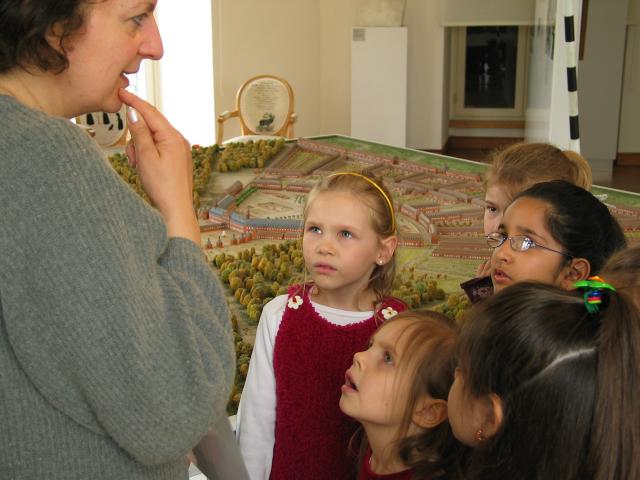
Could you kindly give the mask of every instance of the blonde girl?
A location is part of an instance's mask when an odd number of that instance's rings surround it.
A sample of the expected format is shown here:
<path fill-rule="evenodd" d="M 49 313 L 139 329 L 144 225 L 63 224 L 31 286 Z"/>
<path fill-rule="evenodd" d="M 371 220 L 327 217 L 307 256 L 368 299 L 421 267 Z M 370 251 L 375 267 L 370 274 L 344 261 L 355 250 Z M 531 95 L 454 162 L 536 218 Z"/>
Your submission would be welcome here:
<path fill-rule="evenodd" d="M 304 212 L 303 252 L 310 283 L 291 287 L 288 294 L 274 298 L 263 310 L 256 336 L 253 353 L 239 411 L 238 437 L 241 450 L 252 479 L 300 479 L 330 478 L 334 480 L 355 478 L 355 462 L 348 455 L 348 444 L 357 424 L 340 412 L 338 405 L 345 372 L 354 354 L 364 346 L 380 322 L 406 308 L 402 302 L 387 296 L 393 276 L 397 241 L 395 212 L 390 195 L 379 181 L 356 172 L 345 172 L 332 175 L 320 182 L 309 194 Z"/>
<path fill-rule="evenodd" d="M 340 403 L 342 411 L 360 422 L 364 432 L 361 453 L 359 480 L 375 479 L 394 480 L 453 478 L 462 446 L 454 438 L 447 420 L 447 395 L 453 380 L 455 353 L 458 330 L 455 322 L 438 313 L 432 312 L 421 313 L 404 312 L 381 325 L 373 336 L 367 349 L 354 355 L 352 365 L 346 372 Z"/>

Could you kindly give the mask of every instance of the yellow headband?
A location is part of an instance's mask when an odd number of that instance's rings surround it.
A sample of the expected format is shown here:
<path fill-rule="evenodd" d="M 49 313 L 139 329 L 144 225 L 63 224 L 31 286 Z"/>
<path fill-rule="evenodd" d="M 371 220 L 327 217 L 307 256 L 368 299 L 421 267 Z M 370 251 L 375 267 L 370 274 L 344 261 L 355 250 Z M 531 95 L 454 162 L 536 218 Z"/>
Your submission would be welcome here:
<path fill-rule="evenodd" d="M 329 174 L 329 178 L 336 176 L 349 175 L 358 177 L 363 179 L 369 183 L 378 190 L 385 200 L 388 206 L 391 218 L 391 223 L 392 231 L 395 231 L 395 215 L 392 204 L 391 200 L 385 192 L 375 181 L 368 177 L 359 173 L 353 172 L 338 172 L 330 175 Z"/>

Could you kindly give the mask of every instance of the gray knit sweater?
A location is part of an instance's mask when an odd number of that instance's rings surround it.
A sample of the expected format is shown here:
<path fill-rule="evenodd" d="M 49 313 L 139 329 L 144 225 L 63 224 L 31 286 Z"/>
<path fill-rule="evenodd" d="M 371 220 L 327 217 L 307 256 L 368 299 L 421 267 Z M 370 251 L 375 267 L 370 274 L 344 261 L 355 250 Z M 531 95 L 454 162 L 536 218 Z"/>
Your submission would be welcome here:
<path fill-rule="evenodd" d="M 224 410 L 234 374 L 234 356 L 229 314 L 221 286 L 209 268 L 199 246 L 186 239 L 168 238 L 162 217 L 140 199 L 112 170 L 103 154 L 85 134 L 67 120 L 54 118 L 22 106 L 10 97 L 0 96 L 0 479 L 175 479 L 188 477 L 185 456 Z"/>

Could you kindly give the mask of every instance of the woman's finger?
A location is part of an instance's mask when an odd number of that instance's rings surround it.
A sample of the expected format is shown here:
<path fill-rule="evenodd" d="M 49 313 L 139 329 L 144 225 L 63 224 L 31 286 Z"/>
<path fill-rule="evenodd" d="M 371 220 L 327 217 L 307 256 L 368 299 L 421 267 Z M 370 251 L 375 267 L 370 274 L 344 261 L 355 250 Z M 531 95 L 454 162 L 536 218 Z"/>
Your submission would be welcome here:
<path fill-rule="evenodd" d="M 145 122 L 151 132 L 154 133 L 164 129 L 169 129 L 174 130 L 172 126 L 169 122 L 154 106 L 126 90 L 122 89 L 119 92 L 121 100 L 127 105 L 134 108 L 140 115 Z"/>
<path fill-rule="evenodd" d="M 127 144 L 125 150 L 126 154 L 128 158 L 128 163 L 130 167 L 135 168 L 137 164 L 136 158 L 135 147 L 133 140 L 130 140 Z"/>
<path fill-rule="evenodd" d="M 140 115 L 136 115 L 135 111 L 130 108 L 128 110 L 129 128 L 131 135 L 131 142 L 133 145 L 135 150 L 134 155 L 134 161 L 137 166 L 138 163 L 138 158 L 150 155 L 157 156 L 158 153 L 155 142 L 144 118 Z"/>

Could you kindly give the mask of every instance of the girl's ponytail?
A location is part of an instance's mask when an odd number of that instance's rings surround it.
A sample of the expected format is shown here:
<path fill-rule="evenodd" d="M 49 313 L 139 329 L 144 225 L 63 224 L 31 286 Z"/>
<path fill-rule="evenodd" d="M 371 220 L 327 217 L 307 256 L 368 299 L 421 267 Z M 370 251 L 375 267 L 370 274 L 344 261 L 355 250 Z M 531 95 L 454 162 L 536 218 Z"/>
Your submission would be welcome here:
<path fill-rule="evenodd" d="M 598 365 L 596 402 L 593 425 L 593 440 L 591 448 L 591 458 L 595 461 L 594 470 L 594 480 L 604 480 L 640 478 L 640 406 L 638 402 L 640 398 L 640 313 L 633 299 L 627 291 L 620 290 L 609 294 L 609 304 L 601 317 L 601 323 L 598 338 Z"/>
<path fill-rule="evenodd" d="M 575 285 L 580 290 L 566 291 L 547 285 L 520 281 L 476 305 L 464 327 L 458 350 L 458 363 L 464 375 L 465 394 L 477 400 L 494 393 L 501 399 L 504 415 L 498 433 L 487 440 L 470 455 L 466 478 L 473 480 L 488 478 L 553 478 L 607 480 L 640 479 L 640 331 L 640 275 L 628 276 L 622 261 L 630 254 L 629 250 L 616 254 L 601 272 L 602 278 L 593 277 Z M 630 249 L 637 258 L 626 265 L 640 265 L 640 248 Z M 634 280 L 631 286 L 619 284 L 621 278 Z"/>
<path fill-rule="evenodd" d="M 594 419 L 592 458 L 596 459 L 596 479 L 615 479 L 640 478 L 640 295 L 640 245 L 617 252 L 606 263 L 602 270 L 602 277 L 617 289 L 615 293 L 608 294 L 609 304 L 602 315 L 599 335 L 598 390 Z"/>

